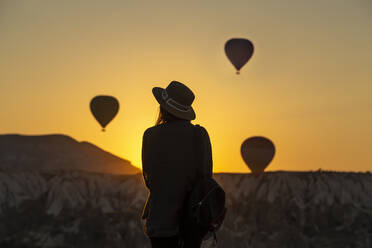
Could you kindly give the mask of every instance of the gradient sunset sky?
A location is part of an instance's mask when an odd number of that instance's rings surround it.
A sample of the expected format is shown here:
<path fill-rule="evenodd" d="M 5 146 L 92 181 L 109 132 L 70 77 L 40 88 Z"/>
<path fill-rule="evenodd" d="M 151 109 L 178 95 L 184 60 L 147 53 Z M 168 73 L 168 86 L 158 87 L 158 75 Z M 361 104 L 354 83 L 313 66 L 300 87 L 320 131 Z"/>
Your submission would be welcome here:
<path fill-rule="evenodd" d="M 143 131 L 154 124 L 159 107 L 150 90 L 155 86 L 166 87 L 171 80 L 183 82 L 193 90 L 196 96 L 194 107 L 197 117 L 193 123 L 201 124 L 208 130 L 212 144 L 215 172 L 249 172 L 240 155 L 240 145 L 248 137 L 258 135 L 266 136 L 276 144 L 277 153 L 267 170 L 317 170 L 364 171 L 372 169 L 372 0 L 315 0 L 311 1 L 293 0 L 187 1 L 63 0 L 0 0 L 0 134 L 15 133 L 32 135 L 57 133 L 66 134 L 80 141 L 89 141 L 114 154 L 129 160 L 136 166 L 141 167 L 141 145 Z M 121 102 L 119 113 L 104 133 L 90 113 L 89 104 L 91 98 L 99 94 L 113 95 Z M 255 54 L 238 76 L 224 53 L 224 42 L 233 37 L 247 38 L 255 44 Z"/>

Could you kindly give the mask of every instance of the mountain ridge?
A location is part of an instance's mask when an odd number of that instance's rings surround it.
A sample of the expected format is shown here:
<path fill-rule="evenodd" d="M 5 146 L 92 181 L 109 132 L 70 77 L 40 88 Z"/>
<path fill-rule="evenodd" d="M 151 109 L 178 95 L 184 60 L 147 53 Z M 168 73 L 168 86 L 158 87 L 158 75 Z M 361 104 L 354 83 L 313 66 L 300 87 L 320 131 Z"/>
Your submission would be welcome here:
<path fill-rule="evenodd" d="M 80 170 L 107 173 L 120 174 L 135 174 L 141 171 L 132 165 L 130 161 L 119 157 L 89 142 L 85 141 L 80 142 L 69 136 L 62 134 L 31 135 L 13 134 L 5 134 L 0 136 L 0 169 L 13 170 L 31 169 L 52 170 L 56 169 L 69 170 Z"/>

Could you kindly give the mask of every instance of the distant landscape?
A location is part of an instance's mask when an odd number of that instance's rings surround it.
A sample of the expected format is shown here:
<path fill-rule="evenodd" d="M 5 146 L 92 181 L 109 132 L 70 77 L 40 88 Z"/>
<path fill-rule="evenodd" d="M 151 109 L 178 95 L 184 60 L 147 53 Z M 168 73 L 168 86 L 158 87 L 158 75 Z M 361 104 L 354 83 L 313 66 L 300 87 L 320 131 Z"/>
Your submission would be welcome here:
<path fill-rule="evenodd" d="M 24 135 L 10 134 L 8 135 L 0 135 L 0 169 L 11 170 L 66 170 L 78 170 L 96 172 L 118 174 L 135 174 L 141 172 L 138 168 L 133 166 L 130 161 L 118 157 L 88 142 L 79 142 L 68 136 L 59 134 L 51 135 L 39 135 L 35 136 L 29 135 Z"/>
<path fill-rule="evenodd" d="M 118 158 L 91 144 L 60 135 L 42 136 L 1 135 L 0 143 L 0 247 L 127 247 L 134 248 L 151 247 L 143 231 L 143 224 L 140 215 L 147 193 L 139 170 L 132 166 L 129 161 Z M 213 175 L 226 190 L 228 212 L 224 223 L 218 234 L 219 247 L 224 248 L 304 247 L 309 248 L 332 247 L 355 247 L 372 248 L 372 173 L 333 172 L 320 170 L 305 172 L 268 172 L 258 177 L 247 174 L 220 173 Z M 203 247 L 213 247 L 210 240 L 203 243 Z"/>

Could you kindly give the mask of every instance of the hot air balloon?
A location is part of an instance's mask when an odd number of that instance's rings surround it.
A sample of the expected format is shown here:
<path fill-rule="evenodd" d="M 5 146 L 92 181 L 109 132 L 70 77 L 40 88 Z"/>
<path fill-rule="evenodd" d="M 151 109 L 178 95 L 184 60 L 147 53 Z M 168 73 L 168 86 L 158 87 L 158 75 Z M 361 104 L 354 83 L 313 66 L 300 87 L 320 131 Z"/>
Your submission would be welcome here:
<path fill-rule="evenodd" d="M 253 175 L 257 176 L 263 173 L 265 169 L 272 160 L 274 156 L 275 152 L 275 147 L 272 141 L 264 137 L 258 136 L 254 136 L 247 139 L 242 143 L 241 148 L 241 154 L 244 161 L 250 169 L 252 171 Z"/>
<path fill-rule="evenodd" d="M 236 74 L 240 74 L 240 69 L 246 64 L 253 54 L 254 50 L 254 47 L 251 41 L 248 40 L 243 38 L 235 38 L 228 40 L 225 44 L 225 52 L 228 58 L 237 70 Z"/>
<path fill-rule="evenodd" d="M 119 103 L 116 98 L 112 97 L 113 96 L 102 95 L 98 95 L 93 98 L 90 103 L 90 108 L 93 115 L 97 121 L 98 121 L 102 128 L 102 131 L 105 131 L 105 128 L 117 114 L 119 109 Z"/>

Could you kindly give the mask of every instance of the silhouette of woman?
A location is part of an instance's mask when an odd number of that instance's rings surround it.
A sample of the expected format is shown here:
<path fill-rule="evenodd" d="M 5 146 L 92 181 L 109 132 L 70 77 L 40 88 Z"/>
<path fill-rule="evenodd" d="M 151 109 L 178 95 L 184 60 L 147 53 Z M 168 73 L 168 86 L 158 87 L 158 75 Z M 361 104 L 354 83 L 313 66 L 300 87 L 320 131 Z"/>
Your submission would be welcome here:
<path fill-rule="evenodd" d="M 195 119 L 195 114 L 191 105 L 195 97 L 192 91 L 182 83 L 173 80 L 165 89 L 156 87 L 151 91 L 160 105 L 159 116 L 155 126 L 148 128 L 143 134 L 142 155 L 143 177 L 149 193 L 141 218 L 146 219 L 145 232 L 150 239 L 152 248 L 174 248 L 178 247 L 189 248 L 200 248 L 202 241 L 202 231 L 195 228 L 189 228 L 181 225 L 182 219 L 182 209 L 188 194 L 197 178 L 196 158 L 202 156 L 203 161 L 201 170 L 204 176 L 212 177 L 212 160 L 210 139 L 206 130 L 201 126 L 198 139 L 195 139 L 195 127 L 190 121 Z"/>

